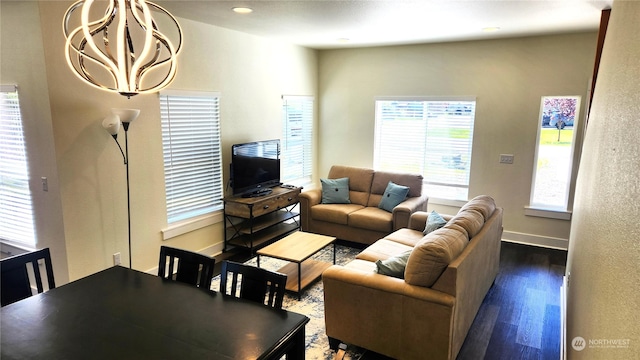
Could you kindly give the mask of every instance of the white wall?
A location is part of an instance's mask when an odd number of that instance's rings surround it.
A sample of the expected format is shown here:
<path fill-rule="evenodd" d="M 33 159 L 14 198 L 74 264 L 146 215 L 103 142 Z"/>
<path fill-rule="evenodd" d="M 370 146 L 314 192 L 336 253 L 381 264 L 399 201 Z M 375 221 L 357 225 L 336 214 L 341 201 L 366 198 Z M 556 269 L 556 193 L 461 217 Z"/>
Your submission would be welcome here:
<path fill-rule="evenodd" d="M 68 269 L 56 270 L 66 272 L 71 281 L 113 265 L 112 254 L 121 252 L 123 265 L 128 263 L 125 167 L 120 154 L 110 135 L 102 129 L 101 122 L 113 107 L 141 109 L 140 117 L 131 124 L 129 135 L 133 268 L 145 271 L 157 266 L 160 245 L 164 244 L 211 254 L 222 249 L 223 229 L 221 222 L 167 241 L 161 241 L 161 231 L 166 225 L 159 103 L 156 95 L 137 95 L 128 100 L 122 96 L 97 90 L 83 83 L 73 75 L 64 60 L 63 14 L 72 2 L 2 2 L 2 80 L 13 77 L 24 90 L 20 95 L 26 104 L 22 109 L 38 112 L 44 144 L 37 144 L 28 138 L 29 159 L 36 159 L 36 180 L 45 175 L 59 178 L 59 184 L 50 182 L 49 196 L 57 199 L 57 210 L 48 210 L 41 218 L 59 232 L 59 236 L 51 246 L 54 251 L 54 263 L 68 265 Z M 317 95 L 317 64 L 315 51 L 192 21 L 178 19 L 184 31 L 185 47 L 180 56 L 178 75 L 170 89 L 220 91 L 224 165 L 228 166 L 231 143 L 281 137 L 281 94 Z M 17 46 L 5 51 L 5 39 Z M 39 236 L 39 247 L 45 244 L 45 238 Z M 16 65 L 10 69 L 4 63 Z M 26 35 L 30 43 L 23 43 Z M 35 85 L 29 88 L 27 80 Z"/>
<path fill-rule="evenodd" d="M 319 60 L 320 70 L 319 158 L 318 173 L 320 177 L 326 175 L 331 165 L 338 164 L 369 167 L 373 166 L 373 149 L 375 114 L 374 101 L 375 96 L 477 96 L 477 102 L 469 197 L 481 194 L 491 195 L 504 210 L 505 239 L 534 242 L 541 245 L 566 248 L 570 227 L 570 221 L 524 216 L 524 208 L 529 202 L 541 97 L 547 95 L 579 95 L 583 98 L 581 112 L 583 116 L 589 81 L 593 68 L 597 34 L 590 32 L 579 34 L 465 42 L 321 51 Z M 514 165 L 499 164 L 499 154 L 515 154 Z M 430 208 L 448 214 L 458 209 L 430 204 Z"/>
<path fill-rule="evenodd" d="M 640 207 L 637 202 L 640 197 L 640 94 L 640 22 L 640 2 L 614 1 L 602 56 L 577 184 L 574 218 L 572 224 L 566 273 L 569 277 L 567 327 L 567 346 L 569 359 L 638 359 L 640 352 L 640 249 Z M 583 337 L 586 347 L 581 351 L 576 351 L 571 344 L 574 337 Z"/>
<path fill-rule="evenodd" d="M 8 85 L 18 85 L 24 132 L 29 142 L 28 161 L 31 180 L 30 187 L 35 216 L 36 233 L 39 240 L 38 248 L 51 247 L 56 284 L 64 284 L 69 280 L 68 273 L 66 249 L 64 238 L 63 217 L 55 152 L 45 63 L 40 26 L 38 3 L 29 1 L 19 2 L 1 1 L 0 6 L 0 83 Z M 48 191 L 43 191 L 40 177 L 47 177 Z"/>

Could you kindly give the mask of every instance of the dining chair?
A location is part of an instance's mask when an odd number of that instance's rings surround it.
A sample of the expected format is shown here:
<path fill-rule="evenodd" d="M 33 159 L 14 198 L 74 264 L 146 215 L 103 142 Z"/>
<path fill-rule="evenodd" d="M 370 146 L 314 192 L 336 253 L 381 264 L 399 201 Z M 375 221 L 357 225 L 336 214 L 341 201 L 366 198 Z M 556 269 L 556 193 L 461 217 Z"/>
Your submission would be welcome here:
<path fill-rule="evenodd" d="M 161 245 L 158 272 L 158 276 L 168 279 L 186 283 L 206 290 L 210 290 L 215 264 L 215 259 L 201 254 L 181 249 Z M 174 269 L 177 262 L 177 271 L 174 277 Z M 167 257 L 168 259 L 168 267 L 167 264 Z"/>
<path fill-rule="evenodd" d="M 40 250 L 14 256 L 0 260 L 1 286 L 1 307 L 29 297 L 33 295 L 31 283 L 31 276 L 35 280 L 37 293 L 41 293 L 45 291 L 39 261 L 43 259 L 48 287 L 48 290 L 55 289 L 55 283 L 50 252 L 49 248 L 45 248 Z"/>
<path fill-rule="evenodd" d="M 283 301 L 287 279 L 287 275 L 261 268 L 231 261 L 226 260 L 222 262 L 221 269 L 220 291 L 224 294 L 249 300 L 261 303 L 274 308 L 281 309 Z M 231 277 L 231 284 L 227 287 L 228 281 L 228 277 Z"/>

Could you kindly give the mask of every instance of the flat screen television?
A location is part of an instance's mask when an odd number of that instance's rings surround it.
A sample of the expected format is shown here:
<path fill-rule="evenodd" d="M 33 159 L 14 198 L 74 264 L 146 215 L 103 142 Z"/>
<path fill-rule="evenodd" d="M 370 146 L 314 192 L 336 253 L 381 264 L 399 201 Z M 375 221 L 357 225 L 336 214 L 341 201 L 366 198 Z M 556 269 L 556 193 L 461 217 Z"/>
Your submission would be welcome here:
<path fill-rule="evenodd" d="M 231 180 L 234 195 L 251 196 L 258 196 L 265 195 L 271 192 L 271 187 L 280 185 L 280 139 L 273 139 L 232 145 Z"/>

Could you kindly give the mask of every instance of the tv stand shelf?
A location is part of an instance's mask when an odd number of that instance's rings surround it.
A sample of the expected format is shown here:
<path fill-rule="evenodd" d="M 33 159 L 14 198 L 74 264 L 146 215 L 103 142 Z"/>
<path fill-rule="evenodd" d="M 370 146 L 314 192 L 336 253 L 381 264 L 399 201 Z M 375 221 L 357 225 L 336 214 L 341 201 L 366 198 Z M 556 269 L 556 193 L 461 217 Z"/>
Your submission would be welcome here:
<path fill-rule="evenodd" d="M 228 250 L 228 246 L 237 246 L 247 248 L 253 253 L 257 249 L 284 235 L 299 229 L 299 213 L 293 211 L 298 204 L 301 188 L 292 188 L 274 187 L 270 194 L 259 197 L 228 196 L 224 198 L 225 238 L 224 251 Z"/>

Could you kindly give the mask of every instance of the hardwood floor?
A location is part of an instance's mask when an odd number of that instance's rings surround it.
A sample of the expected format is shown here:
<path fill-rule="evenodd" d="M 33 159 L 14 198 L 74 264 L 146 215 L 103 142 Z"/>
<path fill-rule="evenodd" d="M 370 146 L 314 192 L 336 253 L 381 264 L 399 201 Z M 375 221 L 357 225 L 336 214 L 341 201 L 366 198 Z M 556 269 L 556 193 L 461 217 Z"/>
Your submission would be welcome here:
<path fill-rule="evenodd" d="M 459 360 L 532 359 L 560 359 L 560 288 L 566 265 L 567 251 L 556 250 L 503 242 L 501 250 L 500 270 L 494 284 L 486 296 L 457 358 Z M 367 352 L 360 360 L 387 360 L 384 356 Z"/>
<path fill-rule="evenodd" d="M 493 286 L 486 296 L 459 354 L 457 359 L 560 359 L 560 288 L 565 269 L 567 253 L 563 251 L 510 243 L 502 243 L 500 270 Z"/>

